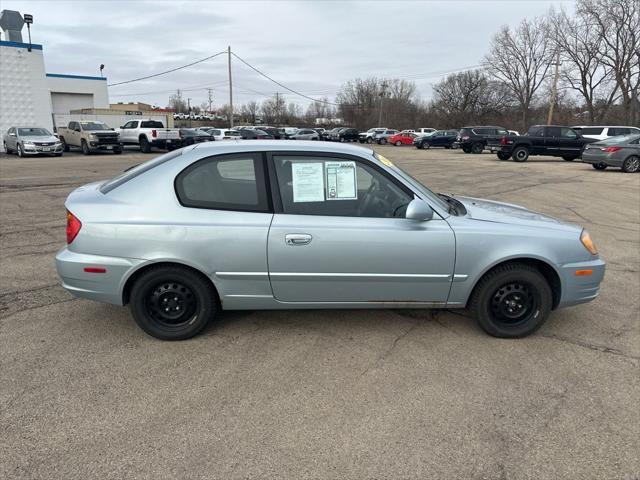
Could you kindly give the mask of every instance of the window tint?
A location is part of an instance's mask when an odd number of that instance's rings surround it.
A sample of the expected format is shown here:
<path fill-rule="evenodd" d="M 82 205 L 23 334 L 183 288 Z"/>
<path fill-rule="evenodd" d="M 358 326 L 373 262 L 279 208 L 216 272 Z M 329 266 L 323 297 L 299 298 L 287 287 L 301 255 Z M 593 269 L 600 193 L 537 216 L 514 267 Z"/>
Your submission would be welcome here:
<path fill-rule="evenodd" d="M 413 195 L 404 188 L 373 167 L 362 162 L 345 158 L 302 156 L 274 156 L 274 162 L 284 213 L 289 214 L 357 217 L 404 218 L 408 203 L 413 199 Z"/>
<path fill-rule="evenodd" d="M 163 122 L 150 120 L 151 121 L 142 121 L 141 124 L 141 128 L 164 128 Z"/>
<path fill-rule="evenodd" d="M 497 135 L 507 135 L 510 133 L 505 129 L 497 128 L 496 131 Z"/>
<path fill-rule="evenodd" d="M 175 184 L 178 197 L 181 204 L 188 207 L 263 212 L 269 211 L 269 207 L 266 190 L 263 162 L 260 154 L 237 154 L 212 157 L 196 162 L 185 169 L 177 176 Z"/>
<path fill-rule="evenodd" d="M 544 128 L 539 126 L 533 126 L 535 127 L 530 127 L 527 133 L 528 136 L 535 136 L 539 137 L 544 136 Z"/>
<path fill-rule="evenodd" d="M 582 135 L 598 135 L 602 134 L 604 128 L 600 127 L 584 127 L 579 130 Z"/>
<path fill-rule="evenodd" d="M 571 139 L 575 139 L 577 138 L 577 134 L 571 129 L 566 127 L 562 127 L 561 130 L 561 137 Z"/>
<path fill-rule="evenodd" d="M 547 127 L 546 130 L 546 136 L 553 137 L 561 137 L 561 131 L 560 127 Z"/>
<path fill-rule="evenodd" d="M 613 128 L 609 128 L 607 136 L 612 136 L 627 135 L 633 132 L 634 131 L 630 128 L 622 127 L 617 127 Z"/>

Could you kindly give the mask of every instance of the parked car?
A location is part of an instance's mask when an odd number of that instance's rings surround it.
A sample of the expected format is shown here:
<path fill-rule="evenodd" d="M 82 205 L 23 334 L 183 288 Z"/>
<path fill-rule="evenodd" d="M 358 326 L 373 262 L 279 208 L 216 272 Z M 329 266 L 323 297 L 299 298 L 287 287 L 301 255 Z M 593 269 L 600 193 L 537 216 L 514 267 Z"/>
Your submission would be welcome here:
<path fill-rule="evenodd" d="M 359 132 L 356 128 L 344 128 L 339 130 L 336 136 L 336 141 L 343 142 L 358 142 Z"/>
<path fill-rule="evenodd" d="M 325 130 L 325 128 L 321 128 L 321 127 L 319 128 L 313 128 L 313 130 L 315 130 L 319 135 L 321 139 L 321 136 Z"/>
<path fill-rule="evenodd" d="M 419 128 L 414 131 L 418 136 L 430 135 L 428 134 L 430 134 L 436 131 L 436 129 L 432 128 Z"/>
<path fill-rule="evenodd" d="M 272 127 L 261 127 L 260 129 L 269 135 L 273 136 L 274 139 L 283 139 L 287 138 L 284 129 L 280 128 Z"/>
<path fill-rule="evenodd" d="M 411 132 L 404 131 L 393 135 L 389 137 L 388 142 L 395 146 L 408 145 L 412 145 L 413 141 L 417 136 L 415 133 Z"/>
<path fill-rule="evenodd" d="M 413 144 L 419 149 L 428 149 L 432 147 L 442 147 L 449 150 L 456 141 L 458 134 L 458 130 L 439 130 L 427 135 L 419 136 L 414 139 Z"/>
<path fill-rule="evenodd" d="M 241 131 L 241 139 L 256 140 L 274 139 L 273 135 L 270 135 L 261 130 L 255 129 L 250 130 L 246 129 Z"/>
<path fill-rule="evenodd" d="M 122 143 L 119 133 L 102 122 L 98 121 L 70 121 L 67 127 L 58 127 L 57 130 L 58 137 L 63 145 L 64 151 L 69 151 L 71 147 L 80 148 L 83 154 L 87 155 L 99 151 L 111 151 L 115 154 L 122 154 Z"/>
<path fill-rule="evenodd" d="M 165 128 L 161 120 L 146 119 L 129 120 L 119 129 L 120 139 L 123 145 L 137 145 L 143 153 L 149 153 L 153 147 L 171 150 L 179 147 L 183 144 L 178 129 Z"/>
<path fill-rule="evenodd" d="M 535 125 L 529 128 L 527 135 L 515 136 L 511 135 L 503 136 L 497 146 L 491 146 L 491 150 L 496 152 L 499 160 L 507 160 L 511 158 L 517 162 L 525 162 L 532 155 L 541 155 L 561 157 L 566 161 L 572 161 L 580 157 L 585 146 L 596 141 L 596 140 L 583 137 L 572 128 L 560 126 Z"/>
<path fill-rule="evenodd" d="M 223 310 L 326 308 L 468 308 L 488 334 L 500 337 L 523 337 L 537 330 L 553 310 L 593 300 L 597 296 L 606 266 L 585 229 L 514 205 L 480 199 L 434 193 L 384 157 L 361 147 L 302 141 L 279 142 L 259 141 L 253 142 L 215 142 L 173 151 L 137 166 L 109 181 L 91 183 L 72 192 L 67 199 L 67 246 L 56 254 L 56 268 L 64 287 L 76 296 L 119 305 L 129 304 L 135 321 L 146 333 L 164 340 L 182 340 L 198 334 Z"/>
<path fill-rule="evenodd" d="M 466 153 L 473 153 L 478 154 L 482 153 L 485 148 L 492 146 L 498 146 L 501 138 L 509 134 L 506 128 L 494 126 L 474 126 L 472 127 L 463 127 L 460 131 L 457 137 L 455 146 L 459 147 Z"/>
<path fill-rule="evenodd" d="M 205 131 L 211 135 L 216 141 L 222 140 L 235 139 L 240 139 L 241 137 L 240 132 L 233 130 L 219 129 L 210 127 L 206 127 L 201 129 L 201 130 Z"/>
<path fill-rule="evenodd" d="M 599 170 L 604 170 L 609 167 L 616 167 L 621 168 L 624 173 L 638 173 L 640 170 L 640 134 L 632 134 L 630 135 L 616 136 L 597 142 L 586 145 L 582 155 L 582 161 L 591 164 L 594 169 Z"/>
<path fill-rule="evenodd" d="M 315 130 L 308 128 L 298 129 L 294 134 L 288 135 L 288 139 L 297 140 L 319 140 L 319 134 Z"/>
<path fill-rule="evenodd" d="M 374 127 L 376 128 L 371 128 L 364 132 L 359 133 L 359 136 L 358 141 L 361 143 L 373 143 L 374 140 L 373 140 L 376 133 L 382 133 L 386 130 L 388 130 L 384 127 Z"/>
<path fill-rule="evenodd" d="M 374 133 L 373 138 L 374 141 L 379 144 L 384 145 L 382 144 L 387 144 L 390 137 L 400 132 L 397 131 L 399 130 L 391 129 L 387 129 L 380 133 Z"/>
<path fill-rule="evenodd" d="M 340 130 L 345 127 L 336 127 L 332 129 L 324 131 L 321 137 L 322 140 L 326 140 L 329 141 L 333 140 L 333 136 Z"/>
<path fill-rule="evenodd" d="M 31 155 L 44 154 L 57 156 L 61 156 L 63 151 L 63 145 L 61 141 L 45 128 L 39 127 L 11 127 L 4 133 L 3 140 L 3 146 L 5 153 L 9 154 L 14 152 L 20 157 Z"/>
<path fill-rule="evenodd" d="M 182 147 L 195 144 L 204 142 L 215 141 L 215 137 L 208 133 L 204 131 L 198 129 L 192 128 L 179 128 L 179 134 L 181 141 L 181 145 Z"/>
<path fill-rule="evenodd" d="M 599 140 L 604 140 L 616 136 L 635 134 L 640 134 L 640 128 L 627 126 L 576 126 L 572 128 L 584 137 Z"/>

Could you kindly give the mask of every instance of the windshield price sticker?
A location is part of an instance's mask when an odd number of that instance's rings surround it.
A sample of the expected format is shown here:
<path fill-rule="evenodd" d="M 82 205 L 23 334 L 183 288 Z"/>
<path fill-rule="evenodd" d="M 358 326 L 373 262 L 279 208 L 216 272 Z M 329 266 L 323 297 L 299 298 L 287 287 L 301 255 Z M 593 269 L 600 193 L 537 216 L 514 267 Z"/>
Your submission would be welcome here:
<path fill-rule="evenodd" d="M 292 171 L 293 203 L 304 202 L 317 202 L 325 200 L 324 193 L 323 166 L 323 162 L 313 163 L 301 162 L 291 164 Z"/>
<path fill-rule="evenodd" d="M 326 194 L 327 200 L 350 200 L 357 199 L 357 190 L 356 167 L 355 162 L 351 161 L 343 162 L 325 162 L 326 186 Z"/>

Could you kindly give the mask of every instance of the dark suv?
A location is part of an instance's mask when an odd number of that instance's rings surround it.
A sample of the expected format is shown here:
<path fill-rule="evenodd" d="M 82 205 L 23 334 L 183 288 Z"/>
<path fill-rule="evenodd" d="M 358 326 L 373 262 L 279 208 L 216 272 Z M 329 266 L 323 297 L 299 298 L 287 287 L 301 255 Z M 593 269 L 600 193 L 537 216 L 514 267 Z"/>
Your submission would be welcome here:
<path fill-rule="evenodd" d="M 473 153 L 480 154 L 486 148 L 492 146 L 499 146 L 501 137 L 509 135 L 508 130 L 502 127 L 494 126 L 475 126 L 471 127 L 463 127 L 460 131 L 458 135 L 456 144 L 466 153 Z"/>
<path fill-rule="evenodd" d="M 336 136 L 336 140 L 342 142 L 346 142 L 350 141 L 357 142 L 359 139 L 359 130 L 352 128 L 344 128 L 338 132 Z"/>

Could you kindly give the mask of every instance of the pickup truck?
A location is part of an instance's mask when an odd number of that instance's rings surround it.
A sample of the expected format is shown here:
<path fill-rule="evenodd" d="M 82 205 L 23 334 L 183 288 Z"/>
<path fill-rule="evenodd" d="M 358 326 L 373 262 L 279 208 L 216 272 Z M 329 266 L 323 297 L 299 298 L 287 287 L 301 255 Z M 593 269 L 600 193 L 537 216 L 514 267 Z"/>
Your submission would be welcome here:
<path fill-rule="evenodd" d="M 75 147 L 80 148 L 85 155 L 98 151 L 111 151 L 115 154 L 122 154 L 122 145 L 120 141 L 118 132 L 99 121 L 70 121 L 67 127 L 58 127 L 56 131 L 58 137 L 63 145 L 64 151 L 68 152 L 71 147 Z"/>
<path fill-rule="evenodd" d="M 165 128 L 163 123 L 159 120 L 146 119 L 132 120 L 127 122 L 118 130 L 120 134 L 120 139 L 123 145 L 138 145 L 143 153 L 149 153 L 152 147 L 156 147 L 171 150 L 181 147 L 181 141 L 179 129 L 173 129 Z"/>
<path fill-rule="evenodd" d="M 572 161 L 580 157 L 586 145 L 597 140 L 584 137 L 570 127 L 537 125 L 529 128 L 527 134 L 519 136 L 513 135 L 503 136 L 498 144 L 488 145 L 489 150 L 497 153 L 497 157 L 501 160 L 507 160 L 511 158 L 517 162 L 524 162 L 532 155 L 541 155 L 561 157 L 566 161 Z"/>

